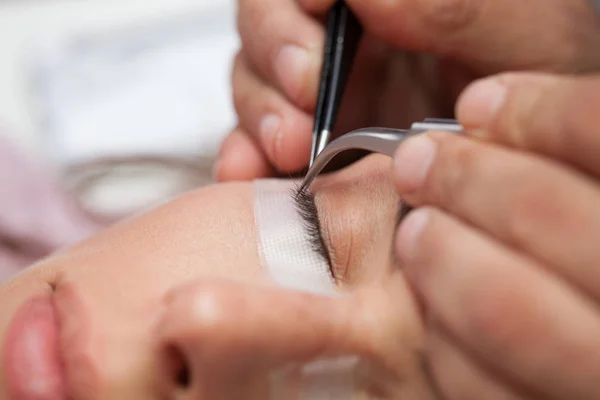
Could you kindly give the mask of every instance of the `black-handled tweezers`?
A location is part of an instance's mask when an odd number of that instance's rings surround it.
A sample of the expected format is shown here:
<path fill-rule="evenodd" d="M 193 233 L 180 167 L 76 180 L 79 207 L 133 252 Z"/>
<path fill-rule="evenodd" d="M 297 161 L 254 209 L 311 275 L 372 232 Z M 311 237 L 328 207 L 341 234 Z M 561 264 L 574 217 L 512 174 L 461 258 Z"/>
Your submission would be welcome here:
<path fill-rule="evenodd" d="M 337 1 L 333 8 L 329 11 L 326 29 L 326 36 L 323 61 L 313 131 L 313 137 L 310 161 L 310 167 L 317 156 L 330 141 L 340 105 L 363 31 L 359 21 L 343 1 Z"/>

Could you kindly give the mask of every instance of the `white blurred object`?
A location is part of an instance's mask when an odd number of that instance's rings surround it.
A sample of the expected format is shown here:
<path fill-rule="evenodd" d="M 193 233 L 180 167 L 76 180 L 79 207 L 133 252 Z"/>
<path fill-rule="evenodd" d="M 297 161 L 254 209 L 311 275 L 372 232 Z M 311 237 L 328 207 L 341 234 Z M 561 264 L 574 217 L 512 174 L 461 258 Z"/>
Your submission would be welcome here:
<path fill-rule="evenodd" d="M 171 16 L 133 27 L 45 40 L 40 46 L 34 61 L 32 90 L 46 147 L 56 162 L 63 166 L 99 157 L 133 155 L 209 155 L 215 152 L 220 141 L 236 121 L 231 103 L 230 80 L 231 61 L 238 44 L 234 23 L 234 11 L 232 2 L 224 2 L 201 11 Z"/>
<path fill-rule="evenodd" d="M 134 26 L 145 26 L 156 21 L 183 14 L 196 14 L 218 7 L 227 7 L 234 15 L 236 0 L 58 0 L 28 1 L 24 0 L 6 1 L 0 0 L 0 125 L 5 128 L 2 134 L 6 136 L 15 144 L 33 156 L 46 159 L 49 151 L 41 142 L 42 130 L 34 115 L 38 112 L 31 106 L 30 85 L 30 71 L 32 47 L 44 38 L 67 38 L 94 32 L 107 32 L 111 30 Z"/>

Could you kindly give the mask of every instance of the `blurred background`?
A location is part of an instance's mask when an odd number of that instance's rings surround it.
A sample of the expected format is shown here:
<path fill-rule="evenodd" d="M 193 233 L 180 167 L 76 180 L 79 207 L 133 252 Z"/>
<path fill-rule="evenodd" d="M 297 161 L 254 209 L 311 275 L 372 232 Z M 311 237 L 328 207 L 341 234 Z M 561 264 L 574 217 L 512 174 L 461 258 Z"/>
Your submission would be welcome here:
<path fill-rule="evenodd" d="M 73 205 L 76 215 L 68 224 L 82 224 L 77 218 L 91 219 L 100 225 L 166 200 L 184 190 L 209 183 L 211 179 L 211 162 L 223 137 L 236 123 L 231 101 L 230 76 L 232 59 L 239 45 L 235 27 L 235 0 L 0 0 L 0 138 L 3 142 L 0 154 L 0 245 L 14 240 L 15 228 L 19 239 L 39 243 L 43 223 L 52 225 L 46 235 L 58 235 L 57 215 L 70 212 L 57 202 Z M 69 243 L 85 235 L 79 231 L 60 242 Z M 95 229 L 83 229 L 86 234 Z"/>

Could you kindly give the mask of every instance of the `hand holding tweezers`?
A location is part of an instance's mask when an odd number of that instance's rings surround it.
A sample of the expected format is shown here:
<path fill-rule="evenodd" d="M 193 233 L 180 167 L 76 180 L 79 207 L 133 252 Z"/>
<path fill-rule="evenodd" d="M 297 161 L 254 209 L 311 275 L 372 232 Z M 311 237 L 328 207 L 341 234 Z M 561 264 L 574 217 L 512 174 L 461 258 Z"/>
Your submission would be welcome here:
<path fill-rule="evenodd" d="M 337 1 L 328 16 L 326 37 L 323 62 L 321 73 L 319 91 L 313 129 L 313 137 L 310 161 L 311 166 L 317 156 L 330 141 L 340 104 L 352 66 L 362 34 L 362 26 L 343 1 Z"/>
<path fill-rule="evenodd" d="M 453 132 L 460 133 L 464 129 L 456 121 L 443 119 L 426 119 L 425 121 L 413 124 L 411 129 L 407 130 L 386 128 L 365 128 L 354 131 L 340 137 L 329 144 L 318 156 L 306 175 L 302 185 L 300 191 L 307 189 L 318 175 L 335 156 L 344 151 L 354 149 L 359 149 L 384 154 L 392 157 L 400 144 L 407 138 L 412 135 L 432 130 Z"/>

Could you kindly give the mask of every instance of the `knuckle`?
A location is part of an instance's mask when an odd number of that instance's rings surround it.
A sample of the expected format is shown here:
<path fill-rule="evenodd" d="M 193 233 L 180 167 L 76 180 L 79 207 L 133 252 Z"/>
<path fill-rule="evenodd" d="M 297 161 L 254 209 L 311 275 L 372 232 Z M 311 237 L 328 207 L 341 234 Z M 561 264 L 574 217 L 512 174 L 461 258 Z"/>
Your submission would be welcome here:
<path fill-rule="evenodd" d="M 399 22 L 399 16 L 407 12 L 406 8 L 407 6 L 398 1 L 374 0 L 368 3 L 366 2 L 355 1 L 355 7 L 360 14 L 362 20 L 366 27 L 374 34 L 381 37 L 386 38 L 395 42 L 399 33 L 403 31 L 403 24 Z M 410 12 L 415 11 L 412 8 Z"/>
<path fill-rule="evenodd" d="M 426 26 L 431 26 L 437 31 L 441 31 L 450 34 L 464 31 L 470 27 L 479 17 L 479 12 L 482 8 L 482 0 L 419 0 L 417 4 L 418 10 Z"/>

